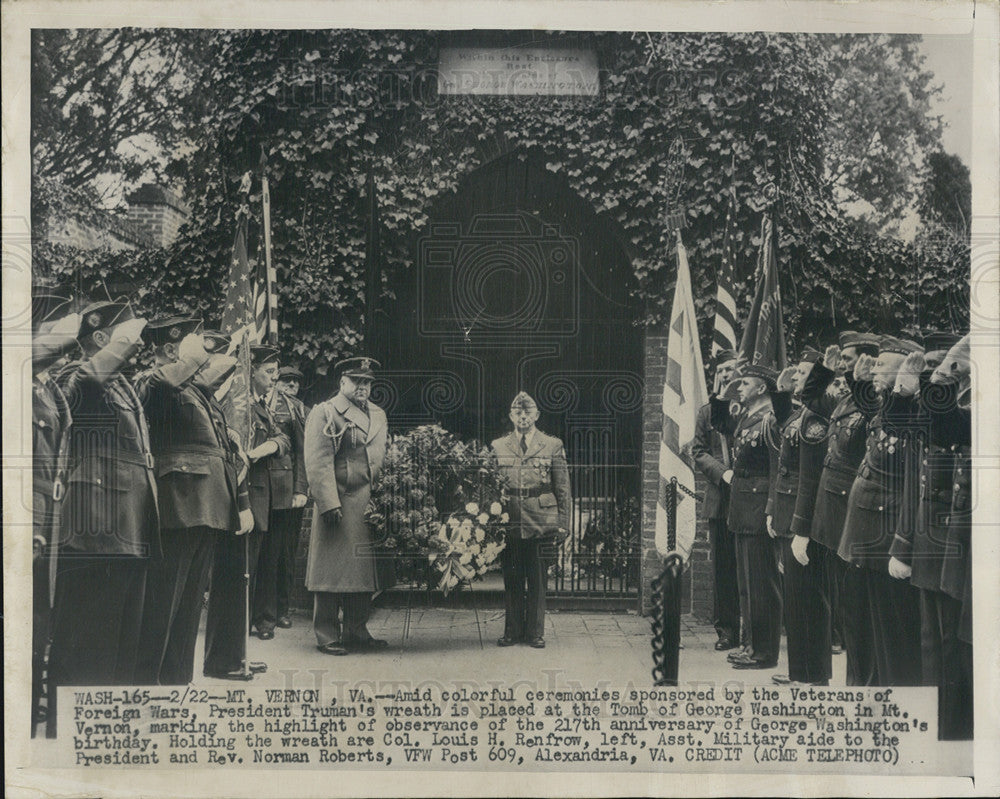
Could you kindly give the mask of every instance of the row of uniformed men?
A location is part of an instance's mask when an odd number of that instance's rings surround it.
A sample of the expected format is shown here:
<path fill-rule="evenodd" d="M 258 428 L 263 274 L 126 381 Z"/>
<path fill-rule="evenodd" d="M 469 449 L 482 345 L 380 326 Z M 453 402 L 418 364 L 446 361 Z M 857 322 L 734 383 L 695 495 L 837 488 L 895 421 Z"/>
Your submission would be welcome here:
<path fill-rule="evenodd" d="M 926 334 L 923 347 L 912 341 L 848 331 L 822 353 L 807 347 L 797 364 L 778 375 L 762 366 L 738 363 L 730 351 L 717 358 L 716 393 L 700 415 L 693 451 L 698 466 L 710 479 L 712 494 L 705 509 L 711 520 L 716 568 L 717 650 L 733 649 L 728 658 L 736 669 L 769 669 L 777 666 L 782 620 L 787 634 L 788 675 L 773 675 L 775 683 L 827 684 L 832 674 L 832 630 L 839 627 L 847 653 L 847 682 L 851 685 L 930 685 L 939 687 L 940 736 L 949 739 L 972 737 L 971 545 L 969 340 L 953 334 Z"/>
<path fill-rule="evenodd" d="M 56 687 L 69 685 L 184 684 L 192 680 L 196 639 L 204 593 L 211 575 L 204 667 L 205 676 L 230 678 L 266 669 L 264 663 L 245 664 L 248 620 L 266 640 L 277 625 L 286 626 L 294 555 L 307 491 L 301 451 L 306 409 L 294 395 L 301 375 L 296 369 L 281 370 L 283 391 L 272 390 L 279 375 L 276 349 L 253 347 L 252 442 L 246 452 L 227 422 L 215 393 L 235 368 L 228 335 L 202 329 L 201 320 L 174 317 L 150 322 L 135 317 L 127 300 L 96 302 L 75 313 L 66 297 L 44 294 L 33 299 L 33 510 L 34 554 L 33 723 L 41 715 L 42 677 L 47 659 L 49 733 L 54 734 Z M 153 348 L 154 366 L 130 382 L 123 374 L 146 338 Z M 246 618 L 245 572 L 253 585 L 251 619 Z"/>

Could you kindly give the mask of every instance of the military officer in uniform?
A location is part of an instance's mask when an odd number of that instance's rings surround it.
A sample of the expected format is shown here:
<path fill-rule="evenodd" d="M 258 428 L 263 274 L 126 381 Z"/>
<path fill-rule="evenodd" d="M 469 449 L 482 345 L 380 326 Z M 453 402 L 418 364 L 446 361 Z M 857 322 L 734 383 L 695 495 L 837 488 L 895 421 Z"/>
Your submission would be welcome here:
<path fill-rule="evenodd" d="M 711 404 L 707 403 L 698 411 L 691 451 L 696 467 L 706 477 L 707 483 L 701 511 L 708 522 L 714 568 L 714 624 L 717 634 L 716 651 L 726 651 L 745 643 L 741 638 L 741 612 L 737 582 L 735 538 L 726 526 L 733 473 L 731 466 L 732 442 L 728 436 L 713 428 L 711 422 Z M 737 357 L 733 350 L 723 350 L 716 354 L 713 393 L 718 397 L 731 380 Z"/>
<path fill-rule="evenodd" d="M 33 522 L 33 591 L 31 735 L 35 735 L 35 724 L 45 720 L 45 711 L 41 706 L 46 649 L 49 641 L 50 603 L 50 568 L 55 565 L 52 549 L 58 538 L 59 513 L 65 489 L 69 436 L 72 417 L 65 396 L 48 372 L 65 354 L 76 348 L 80 319 L 79 314 L 69 312 L 70 299 L 52 294 L 39 294 L 32 298 L 33 355 L 32 360 L 32 442 L 33 464 L 32 508 Z"/>
<path fill-rule="evenodd" d="M 782 600 L 777 541 L 767 527 L 766 514 L 770 485 L 777 468 L 779 429 L 791 410 L 787 395 L 777 392 L 775 372 L 764 365 L 744 363 L 737 368 L 739 402 L 742 410 L 738 417 L 731 415 L 728 399 L 716 397 L 711 398 L 714 427 L 732 434 L 734 443 L 732 484 L 728 526 L 735 534 L 741 591 L 746 597 L 750 627 L 750 649 L 729 657 L 735 669 L 768 669 L 777 666 L 780 645 Z"/>
<path fill-rule="evenodd" d="M 291 495 L 277 493 L 272 501 L 271 528 L 261 552 L 261 576 L 269 582 L 258 587 L 259 610 L 257 616 L 259 622 L 283 628 L 291 627 L 289 604 L 292 589 L 294 561 L 308 489 L 305 472 L 303 449 L 306 412 L 303 404 L 295 395 L 302 375 L 296 368 L 284 366 L 279 369 L 277 383 L 268 398 L 268 405 L 277 426 L 284 432 L 291 442 L 291 451 L 280 459 L 273 459 L 270 467 L 273 475 L 277 470 L 291 471 Z M 281 484 L 287 488 L 288 480 L 280 480 Z"/>
<path fill-rule="evenodd" d="M 850 600 L 865 596 L 860 584 L 860 567 L 850 567 L 837 553 L 847 509 L 848 495 L 864 455 L 867 432 L 865 417 L 858 408 L 852 391 L 854 366 L 861 355 L 875 356 L 878 352 L 878 336 L 846 331 L 839 335 L 839 345 L 828 346 L 822 362 L 815 363 L 802 390 L 802 401 L 818 418 L 829 417 L 829 422 L 821 471 L 810 516 L 808 505 L 810 492 L 806 491 L 793 521 L 796 535 L 808 533 L 826 563 L 825 589 L 830 607 L 832 638 L 838 628 L 847 652 L 847 681 L 849 685 L 872 685 L 875 673 L 871 646 L 858 638 L 867 628 L 856 623 L 865 605 L 853 606 Z"/>
<path fill-rule="evenodd" d="M 920 622 L 918 593 L 909 583 L 893 580 L 888 571 L 889 551 L 895 532 L 903 497 L 904 460 L 911 431 L 911 418 L 893 390 L 907 355 L 921 349 L 915 343 L 886 336 L 881 339 L 878 359 L 862 355 L 855 365 L 853 389 L 856 403 L 869 422 L 865 455 L 848 497 L 847 510 L 838 553 L 842 559 L 860 568 L 863 599 L 853 598 L 868 610 L 850 621 L 864 631 L 855 641 L 870 644 L 874 653 L 875 685 L 918 685 L 920 681 Z"/>
<path fill-rule="evenodd" d="M 49 672 L 52 686 L 134 684 L 148 559 L 159 556 L 157 493 L 149 435 L 141 402 L 120 372 L 140 346 L 145 320 L 135 319 L 127 302 L 99 302 L 83 309 L 79 339 L 84 359 L 67 365 L 56 378 L 75 416 L 70 437 L 66 490 L 58 543 L 58 563 Z"/>
<path fill-rule="evenodd" d="M 140 664 L 137 679 L 140 683 L 169 685 L 188 684 L 193 676 L 195 644 L 216 536 L 235 532 L 241 527 L 236 484 L 230 464 L 228 432 L 224 424 L 213 414 L 204 395 L 192 379 L 209 362 L 200 319 L 172 317 L 151 322 L 145 334 L 154 347 L 155 367 L 139 375 L 135 386 L 146 412 L 156 464 L 163 558 L 151 565 L 147 577 Z"/>
<path fill-rule="evenodd" d="M 368 399 L 378 362 L 368 357 L 352 357 L 338 363 L 339 391 L 335 396 L 315 406 L 306 419 L 304 457 L 309 489 L 314 501 L 305 587 L 314 593 L 313 625 L 319 651 L 330 655 L 385 648 L 388 642 L 373 637 L 367 628 L 373 593 L 379 589 L 372 536 L 365 517 L 373 482 L 381 469 L 388 439 L 386 413 Z"/>
<path fill-rule="evenodd" d="M 801 683 L 818 685 L 827 684 L 832 673 L 829 607 L 825 592 L 821 588 L 826 579 L 824 560 L 814 551 L 811 559 L 808 552 L 809 537 L 794 534 L 793 527 L 796 511 L 800 509 L 800 491 L 815 493 L 815 486 L 803 485 L 802 474 L 805 440 L 824 439 L 826 429 L 825 420 L 819 420 L 803 403 L 794 409 L 782 427 L 777 477 L 773 483 L 769 504 L 768 524 L 776 533 L 782 545 L 783 581 L 783 602 L 788 654 L 788 675 L 773 675 L 772 680 L 778 684 Z M 798 400 L 813 365 L 822 357 L 818 350 L 806 347 L 788 379 L 791 383 L 793 397 Z M 779 389 L 783 388 L 784 373 L 779 379 Z"/>
<path fill-rule="evenodd" d="M 251 350 L 252 360 L 251 389 L 251 443 L 246 455 L 250 463 L 247 477 L 254 520 L 254 529 L 249 535 L 252 623 L 260 640 L 273 640 L 276 619 L 274 615 L 274 599 L 277 583 L 276 571 L 277 559 L 271 556 L 273 547 L 270 539 L 272 515 L 276 507 L 290 505 L 292 496 L 292 468 L 288 456 L 291 450 L 291 442 L 287 434 L 278 427 L 268 405 L 268 397 L 276 382 L 278 370 L 278 350 L 268 346 L 253 346 Z"/>
<path fill-rule="evenodd" d="M 568 469 L 562 441 L 541 432 L 536 426 L 539 415 L 536 402 L 523 390 L 512 401 L 509 417 L 515 428 L 511 433 L 492 442 L 492 451 L 509 483 L 510 503 L 508 510 L 510 515 L 502 564 L 505 594 L 505 629 L 497 644 L 504 648 L 524 641 L 534 648 L 544 648 L 545 590 L 551 551 L 569 535 L 572 502 Z"/>
<path fill-rule="evenodd" d="M 213 330 L 204 332 L 202 338 L 209 360 L 191 379 L 194 388 L 199 392 L 225 454 L 223 465 L 228 493 L 235 493 L 239 527 L 232 532 L 220 532 L 214 535 L 208 608 L 207 612 L 203 674 L 208 677 L 233 680 L 250 680 L 253 674 L 267 671 L 264 662 L 248 662 L 246 649 L 248 616 L 246 574 L 249 570 L 246 563 L 247 545 L 245 536 L 253 529 L 254 522 L 246 479 L 249 463 L 236 434 L 228 425 L 216 392 L 236 367 L 237 359 L 227 354 L 230 339 L 224 334 Z"/>
<path fill-rule="evenodd" d="M 895 578 L 908 581 L 920 591 L 921 643 L 922 684 L 938 686 L 939 738 L 950 740 L 972 738 L 973 703 L 971 637 L 961 638 L 967 565 L 969 557 L 969 503 L 971 422 L 970 410 L 959 403 L 960 392 L 969 384 L 968 338 L 959 343 L 955 334 L 934 334 L 925 338 L 925 346 L 936 348 L 926 356 L 927 366 L 915 381 L 912 370 L 902 369 L 895 390 L 902 397 L 912 397 L 917 406 L 916 445 L 907 462 L 904 503 L 890 551 L 889 572 Z M 952 357 L 940 350 L 951 345 Z"/>

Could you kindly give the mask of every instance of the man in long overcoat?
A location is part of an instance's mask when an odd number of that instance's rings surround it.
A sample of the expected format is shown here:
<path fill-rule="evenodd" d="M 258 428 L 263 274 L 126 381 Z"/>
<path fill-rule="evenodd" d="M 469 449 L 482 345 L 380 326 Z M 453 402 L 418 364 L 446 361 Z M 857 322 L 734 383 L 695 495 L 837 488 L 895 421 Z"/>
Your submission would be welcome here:
<path fill-rule="evenodd" d="M 386 449 L 387 422 L 385 412 L 368 399 L 377 362 L 369 357 L 354 357 L 339 363 L 340 385 L 336 395 L 314 407 L 307 418 L 304 439 L 305 468 L 310 491 L 315 503 L 312 519 L 305 587 L 314 593 L 314 628 L 318 649 L 325 654 L 343 655 L 349 652 L 387 647 L 386 641 L 373 638 L 367 628 L 372 594 L 378 589 L 372 536 L 365 518 L 373 481 L 382 467 Z"/>

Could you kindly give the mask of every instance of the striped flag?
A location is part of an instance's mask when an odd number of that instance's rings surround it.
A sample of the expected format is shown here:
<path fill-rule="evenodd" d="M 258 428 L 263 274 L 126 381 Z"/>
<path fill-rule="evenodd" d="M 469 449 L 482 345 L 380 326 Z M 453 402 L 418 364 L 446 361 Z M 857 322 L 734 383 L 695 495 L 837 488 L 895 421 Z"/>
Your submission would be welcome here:
<path fill-rule="evenodd" d="M 735 297 L 733 231 L 735 208 L 735 198 L 731 193 L 724 230 L 722 259 L 717 276 L 716 310 L 711 351 L 713 356 L 721 350 L 736 350 L 737 307 Z"/>
<path fill-rule="evenodd" d="M 220 325 L 221 331 L 233 337 L 230 355 L 238 345 L 237 367 L 217 391 L 215 396 L 221 403 L 227 422 L 237 433 L 242 442 L 248 443 L 250 434 L 250 345 L 259 342 L 254 300 L 256 295 L 251 278 L 246 242 L 247 236 L 247 217 L 241 214 L 237 227 Z"/>
<path fill-rule="evenodd" d="M 756 272 L 757 283 L 754 297 L 738 351 L 741 357 L 753 364 L 764 365 L 780 373 L 787 365 L 787 358 L 776 256 L 773 238 L 773 225 L 769 216 L 765 216 L 762 225 L 762 242 Z"/>
<path fill-rule="evenodd" d="M 276 279 L 276 270 L 272 263 L 270 224 L 270 206 L 269 183 L 266 170 L 266 160 L 262 154 L 262 204 L 264 259 L 263 265 L 258 261 L 257 280 L 254 281 L 254 302 L 255 322 L 257 330 L 257 343 L 265 343 L 275 347 L 278 342 Z"/>
<path fill-rule="evenodd" d="M 668 337 L 667 371 L 662 400 L 663 419 L 659 463 L 659 487 L 656 513 L 655 546 L 662 556 L 675 549 L 687 562 L 694 541 L 696 520 L 695 477 L 689 453 L 690 445 L 694 437 L 697 412 L 708 400 L 696 321 L 691 280 L 686 250 L 677 231 L 677 274 Z M 669 541 L 667 514 L 668 493 L 672 476 L 678 480 L 675 542 Z"/>

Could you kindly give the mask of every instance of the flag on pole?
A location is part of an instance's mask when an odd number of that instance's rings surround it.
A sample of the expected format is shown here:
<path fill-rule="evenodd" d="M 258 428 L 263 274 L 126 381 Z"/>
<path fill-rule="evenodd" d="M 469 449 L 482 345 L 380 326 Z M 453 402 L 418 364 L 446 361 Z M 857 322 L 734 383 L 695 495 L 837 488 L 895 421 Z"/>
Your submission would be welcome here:
<path fill-rule="evenodd" d="M 737 350 L 736 332 L 737 324 L 737 310 L 735 294 L 733 231 L 735 208 L 735 196 L 731 194 L 724 228 L 722 260 L 717 275 L 717 289 L 715 318 L 711 352 L 713 356 L 721 350 Z"/>
<path fill-rule="evenodd" d="M 262 147 L 261 164 L 262 186 L 262 210 L 264 257 L 264 265 L 258 262 L 257 279 L 254 283 L 254 301 L 255 321 L 257 328 L 257 343 L 265 343 L 275 347 L 278 342 L 276 279 L 276 271 L 272 262 L 270 227 L 270 200 L 266 158 Z"/>
<path fill-rule="evenodd" d="M 695 475 L 688 452 L 695 433 L 696 416 L 700 408 L 708 402 L 694 307 L 692 286 L 686 251 L 678 230 L 677 235 L 677 274 L 668 335 L 667 370 L 662 403 L 663 419 L 659 463 L 659 486 L 656 513 L 655 546 L 662 556 L 674 549 L 687 561 L 694 541 L 696 520 Z M 676 542 L 668 541 L 668 494 L 671 477 L 677 477 Z"/>
<path fill-rule="evenodd" d="M 232 335 L 231 353 L 237 347 L 237 368 L 216 392 L 229 426 L 234 429 L 245 446 L 250 442 L 250 384 L 251 366 L 250 345 L 258 342 L 253 301 L 255 294 L 252 284 L 246 244 L 247 232 L 247 218 L 242 214 L 238 221 L 220 325 L 222 332 Z"/>
<path fill-rule="evenodd" d="M 780 373 L 787 365 L 787 358 L 776 256 L 773 238 L 773 225 L 770 217 L 765 216 L 762 225 L 762 240 L 756 272 L 757 283 L 753 302 L 747 319 L 739 349 L 739 355 L 750 363 L 766 366 Z"/>

